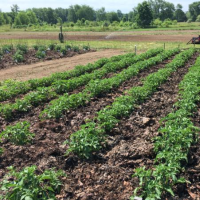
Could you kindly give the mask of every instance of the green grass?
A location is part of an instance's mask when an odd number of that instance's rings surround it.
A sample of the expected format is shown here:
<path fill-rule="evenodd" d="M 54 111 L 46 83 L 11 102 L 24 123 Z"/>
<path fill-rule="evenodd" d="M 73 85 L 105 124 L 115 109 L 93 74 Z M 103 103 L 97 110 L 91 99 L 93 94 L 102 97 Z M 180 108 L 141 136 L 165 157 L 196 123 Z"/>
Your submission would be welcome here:
<path fill-rule="evenodd" d="M 135 44 L 137 47 L 137 51 L 142 52 L 152 48 L 164 47 L 164 42 L 139 42 L 119 41 L 72 41 L 72 40 L 62 44 L 61 45 L 71 44 L 70 45 L 82 47 L 83 45 L 87 45 L 89 44 L 91 48 L 94 48 L 98 50 L 103 49 L 123 49 L 129 52 L 130 51 L 134 51 L 135 49 Z M 48 40 L 28 39 L 6 39 L 0 39 L 0 46 L 7 44 L 12 44 L 15 46 L 18 44 L 26 44 L 30 47 L 31 47 L 35 44 L 47 45 L 51 43 L 59 43 L 59 41 L 57 40 Z M 181 48 L 188 48 L 194 45 L 187 45 L 186 43 L 178 42 L 165 42 L 165 47 L 166 49 L 170 49 L 175 48 L 179 46 Z M 199 48 L 198 44 L 194 47 Z"/>
<path fill-rule="evenodd" d="M 75 31 L 92 31 L 96 32 L 115 31 L 150 31 L 155 30 L 153 31 L 165 30 L 163 31 L 170 30 L 200 30 L 200 22 L 193 22 L 189 23 L 185 22 L 181 22 L 174 25 L 169 25 L 169 27 L 165 28 L 160 27 L 158 28 L 147 28 L 143 29 L 139 28 L 140 29 L 134 29 L 131 27 L 130 27 L 111 26 L 104 28 L 100 26 L 94 27 L 86 27 L 84 26 L 80 27 L 76 26 L 72 27 L 67 27 L 63 26 L 63 30 L 64 32 Z M 31 31 L 36 32 L 40 31 L 45 32 L 45 31 L 54 32 L 58 32 L 60 31 L 60 27 L 59 25 L 55 25 L 51 26 L 50 25 L 38 26 L 39 25 L 26 28 L 18 28 L 12 29 L 11 30 L 10 25 L 2 25 L 4 26 L 0 26 L 0 32 L 12 32 Z"/>

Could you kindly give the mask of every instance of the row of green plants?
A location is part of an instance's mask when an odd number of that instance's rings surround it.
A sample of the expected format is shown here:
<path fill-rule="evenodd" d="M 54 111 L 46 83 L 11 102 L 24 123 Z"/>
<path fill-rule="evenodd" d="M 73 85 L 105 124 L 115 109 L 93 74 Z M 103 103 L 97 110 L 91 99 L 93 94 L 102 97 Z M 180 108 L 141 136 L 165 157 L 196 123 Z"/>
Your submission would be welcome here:
<path fill-rule="evenodd" d="M 85 74 L 79 77 L 72 79 L 64 81 L 65 80 L 57 82 L 59 83 L 54 84 L 53 88 L 51 87 L 43 88 L 39 88 L 35 91 L 25 95 L 23 99 L 17 99 L 15 103 L 13 104 L 3 104 L 0 108 L 0 112 L 6 119 L 10 119 L 13 115 L 13 112 L 27 112 L 32 106 L 36 106 L 43 102 L 48 102 L 49 100 L 57 97 L 57 94 L 59 94 L 73 90 L 80 86 L 87 84 L 91 79 L 94 79 L 101 78 L 110 72 L 114 72 L 118 70 L 122 69 L 139 60 L 142 59 L 142 60 L 149 56 L 156 54 L 162 50 L 158 49 L 156 50 L 152 50 L 146 53 L 133 57 L 132 54 L 128 54 L 123 56 L 121 60 L 117 62 L 110 62 L 103 66 L 100 70 L 96 70 L 92 73 L 88 74 Z M 62 97 L 61 96 L 58 100 L 54 100 L 52 103 L 56 106 L 53 109 L 57 114 L 60 110 L 60 115 L 62 115 L 62 113 L 61 109 L 59 109 L 57 105 L 61 104 L 62 101 L 66 103 L 65 99 L 68 94 L 67 94 Z M 82 94 L 78 94 L 78 100 L 77 99 L 77 95 L 75 94 L 69 99 L 73 99 L 73 105 L 79 101 L 79 105 L 84 99 Z"/>
<path fill-rule="evenodd" d="M 77 52 L 78 52 L 81 50 L 79 46 L 75 46 L 67 44 L 64 46 L 63 46 L 56 44 L 55 44 L 52 43 L 47 46 L 41 45 L 33 45 L 33 48 L 37 51 L 36 53 L 36 57 L 40 59 L 45 58 L 46 54 L 47 51 L 49 50 L 53 51 L 60 52 L 63 56 L 67 54 L 68 51 Z M 13 59 L 16 63 L 19 63 L 24 61 L 24 53 L 25 55 L 28 51 L 28 45 L 24 44 L 17 44 L 15 48 L 13 45 L 3 45 L 0 49 L 0 60 L 3 58 L 4 54 L 8 54 L 12 52 L 14 52 Z M 85 51 L 89 51 L 90 50 L 90 46 L 89 45 L 85 45 L 81 48 Z"/>
<path fill-rule="evenodd" d="M 27 45 L 19 44 L 18 44 L 15 49 L 14 49 L 13 45 L 3 45 L 0 49 L 0 61 L 3 58 L 4 54 L 8 54 L 12 52 L 12 51 L 16 51 L 15 52 L 13 56 L 13 60 L 18 63 L 18 62 L 22 62 L 24 59 L 24 54 L 26 54 L 28 50 L 28 49 Z"/>
<path fill-rule="evenodd" d="M 165 59 L 179 52 L 181 50 L 177 49 L 173 49 L 175 50 L 164 51 L 163 53 L 159 54 L 155 57 L 153 57 L 147 60 L 138 62 L 137 63 L 130 66 L 126 69 L 110 78 L 101 80 L 99 79 L 95 79 L 89 82 L 88 84 L 83 91 L 77 94 L 73 94 L 69 96 L 68 94 L 64 95 L 57 99 L 52 101 L 51 103 L 41 114 L 42 117 L 51 118 L 60 118 L 62 115 L 64 111 L 77 108 L 77 107 L 85 105 L 87 101 L 88 102 L 91 101 L 91 98 L 98 97 L 102 96 L 108 93 L 112 90 L 117 88 L 124 82 L 134 76 L 135 76 L 142 70 L 163 61 Z"/>
<path fill-rule="evenodd" d="M 26 167 L 19 172 L 17 172 L 13 166 L 8 167 L 9 173 L 6 174 L 3 179 L 0 183 L 0 199 L 19 200 L 26 200 L 49 199 L 56 199 L 56 194 L 59 194 L 61 189 L 62 184 L 60 178 L 66 176 L 62 170 L 55 171 L 55 169 L 46 170 L 38 175 L 38 171 L 36 166 Z M 7 126 L 4 131 L 0 133 L 0 142 L 6 141 L 6 140 L 16 145 L 25 145 L 32 142 L 32 141 L 36 134 L 30 132 L 30 123 L 26 121 L 22 121 L 24 122 L 19 122 L 14 125 Z M 4 152 L 3 148 L 0 148 L 0 155 Z"/>
<path fill-rule="evenodd" d="M 89 74 L 85 74 L 77 78 L 72 79 L 68 80 L 61 80 L 54 82 L 54 89 L 58 94 L 62 94 L 73 90 L 80 86 L 87 84 L 90 80 L 100 79 L 101 78 L 107 74 L 111 72 L 115 72 L 122 69 L 127 67 L 133 64 L 142 60 L 148 59 L 148 58 L 158 54 L 159 53 L 163 51 L 163 49 L 159 49 L 161 48 L 157 49 L 150 50 L 142 54 L 138 55 L 134 57 L 131 54 L 121 58 L 119 61 L 115 62 L 110 62 L 104 65 L 100 70 L 96 70 Z"/>
<path fill-rule="evenodd" d="M 193 115 L 197 110 L 196 103 L 200 101 L 200 57 L 198 57 L 195 64 L 190 68 L 188 73 L 184 77 L 179 86 L 179 96 L 178 101 L 174 104 L 173 111 L 160 121 L 164 123 L 164 124 L 159 130 L 161 136 L 154 138 L 154 151 L 156 155 L 155 160 L 155 165 L 153 166 L 153 170 L 149 169 L 145 169 L 145 167 L 136 169 L 134 176 L 138 176 L 140 181 L 140 186 L 135 191 L 135 196 L 138 190 L 142 190 L 141 196 L 145 199 L 162 199 L 162 195 L 169 193 L 174 197 L 173 186 L 179 183 L 186 183 L 186 180 L 182 177 L 180 177 L 180 172 L 184 171 L 184 167 L 188 161 L 188 156 L 190 149 L 191 145 L 197 142 L 198 136 L 200 129 L 194 125 L 191 119 Z"/>
<path fill-rule="evenodd" d="M 0 101 L 4 101 L 12 98 L 18 96 L 16 95 L 24 94 L 39 87 L 47 87 L 52 85 L 55 81 L 65 79 L 69 79 L 75 77 L 77 77 L 86 73 L 92 72 L 94 70 L 98 69 L 102 67 L 107 63 L 111 62 L 118 61 L 124 57 L 124 55 L 120 55 L 118 56 L 114 56 L 110 58 L 104 58 L 100 59 L 93 64 L 90 63 L 86 65 L 85 66 L 81 65 L 76 66 L 74 70 L 52 74 L 51 76 L 42 78 L 40 79 L 34 79 L 27 81 L 24 82 L 11 80 L 7 80 L 3 82 L 1 82 L 0 87 Z M 133 53 L 129 53 L 130 57 L 135 55 Z"/>
<path fill-rule="evenodd" d="M 59 96 L 58 95 L 54 86 L 52 86 L 47 87 L 38 87 L 36 90 L 29 93 L 24 96 L 23 99 L 17 99 L 16 98 L 15 103 L 1 104 L 0 107 L 0 111 L 6 119 L 11 119 L 13 114 L 13 112 L 27 112 L 31 107 L 35 106 L 35 107 L 42 103 L 48 102 L 52 99 L 54 99 Z M 128 54 L 123 56 L 120 56 L 120 58 L 124 58 L 133 57 L 133 54 Z M 77 79 L 79 79 L 78 77 L 76 78 L 68 80 L 74 80 L 74 83 L 78 83 Z M 84 76 L 85 77 L 87 75 L 83 75 L 80 77 Z"/>
<path fill-rule="evenodd" d="M 71 152 L 75 153 L 81 157 L 89 158 L 93 152 L 97 151 L 102 148 L 102 144 L 105 143 L 106 135 L 110 131 L 112 130 L 122 117 L 126 117 L 130 115 L 130 113 L 134 110 L 135 104 L 140 104 L 154 93 L 161 84 L 166 81 L 169 76 L 180 67 L 184 66 L 186 62 L 190 59 L 195 52 L 195 49 L 190 49 L 182 52 L 174 58 L 172 62 L 166 65 L 166 67 L 157 71 L 157 72 L 151 74 L 146 77 L 143 82 L 143 86 L 134 87 L 125 93 L 128 95 L 123 95 L 115 99 L 112 105 L 108 106 L 97 113 L 97 117 L 92 121 L 89 122 L 84 125 L 82 125 L 80 130 L 74 133 L 70 137 L 70 139 L 65 142 L 68 146 L 67 155 Z"/>

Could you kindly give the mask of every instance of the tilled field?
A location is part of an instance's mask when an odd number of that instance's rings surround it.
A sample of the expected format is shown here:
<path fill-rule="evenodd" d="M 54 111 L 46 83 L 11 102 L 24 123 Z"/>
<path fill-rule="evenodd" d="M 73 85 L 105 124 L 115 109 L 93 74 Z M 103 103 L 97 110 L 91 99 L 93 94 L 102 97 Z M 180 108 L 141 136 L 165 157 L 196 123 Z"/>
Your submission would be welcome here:
<path fill-rule="evenodd" d="M 3 139 L 1 145 L 5 151 L 0 157 L 0 180 L 8 171 L 6 167 L 13 165 L 18 171 L 27 166 L 36 165 L 39 173 L 50 168 L 62 169 L 68 177 L 62 178 L 63 186 L 61 192 L 57 195 L 57 199 L 104 199 L 108 200 L 120 199 L 124 200 L 130 198 L 135 188 L 139 186 L 139 181 L 137 177 L 132 177 L 136 168 L 145 166 L 148 169 L 153 169 L 155 156 L 153 138 L 159 136 L 160 120 L 171 112 L 179 96 L 179 84 L 183 79 L 188 70 L 194 63 L 199 54 L 194 52 L 185 61 L 184 65 L 179 67 L 171 73 L 169 77 L 162 84 L 158 85 L 156 91 L 142 102 L 136 102 L 133 109 L 125 116 L 121 116 L 115 126 L 106 132 L 106 144 L 102 144 L 103 148 L 96 152 L 92 152 L 89 159 L 84 159 L 79 157 L 76 152 L 64 155 L 69 146 L 62 143 L 66 140 L 70 140 L 70 135 L 81 129 L 81 125 L 87 124 L 89 119 L 98 125 L 98 112 L 102 110 L 107 106 L 112 107 L 117 98 L 128 94 L 131 88 L 142 87 L 150 74 L 155 74 L 169 66 L 180 52 L 168 53 L 165 59 L 156 62 L 156 64 L 144 64 L 142 60 L 137 62 L 132 58 L 126 57 L 121 59 L 121 61 L 109 61 L 116 64 L 127 59 L 132 65 L 129 64 L 125 67 L 116 68 L 116 70 L 110 71 L 102 76 L 99 83 L 110 79 L 125 70 L 139 66 L 138 62 L 149 67 L 143 67 L 136 74 L 107 91 L 103 89 L 100 95 L 89 96 L 91 99 L 86 99 L 84 104 L 71 109 L 64 109 L 60 118 L 41 119 L 39 115 L 46 107 L 47 109 L 51 98 L 41 104 L 34 106 L 26 112 L 20 112 L 14 109 L 12 113 L 12 118 L 5 119 L 5 115 L 1 111 L 0 124 L 0 132 L 6 129 L 7 125 L 13 125 L 17 122 L 26 120 L 31 123 L 30 131 L 36 134 L 31 144 L 19 146 L 12 143 L 7 139 Z M 191 149 L 189 156 L 189 163 L 185 165 L 186 169 L 182 176 L 189 178 L 190 184 L 177 184 L 173 187 L 175 194 L 173 198 L 164 192 L 161 198 L 174 199 L 193 199 L 197 197 L 200 185 L 199 181 L 200 167 L 199 169 L 200 154 L 199 145 L 195 144 Z M 84 84 L 68 92 L 69 96 L 79 94 L 87 88 L 87 84 Z M 19 94 L 12 98 L 2 102 L 2 105 L 8 104 L 12 104 L 18 99 L 26 99 L 25 94 Z M 193 119 L 196 126 L 200 128 L 199 121 L 199 112 L 195 112 Z M 159 51 L 150 57 L 156 59 L 161 53 L 163 58 L 164 53 Z M 125 75 L 129 71 L 124 71 Z"/>
<path fill-rule="evenodd" d="M 22 62 L 16 62 L 13 58 L 13 56 L 15 52 L 13 51 L 8 54 L 5 54 L 1 60 L 0 61 L 0 70 L 3 69 L 9 68 L 14 66 L 23 65 L 29 65 L 33 63 L 50 60 L 54 60 L 67 57 L 72 57 L 76 55 L 86 53 L 86 51 L 82 50 L 78 52 L 73 52 L 68 51 L 66 55 L 62 55 L 60 52 L 52 51 L 47 51 L 47 54 L 45 58 L 41 59 L 40 59 L 36 57 L 36 53 L 37 51 L 33 49 L 30 49 L 24 56 L 24 61 Z M 91 52 L 94 52 L 96 50 L 91 50 Z"/>

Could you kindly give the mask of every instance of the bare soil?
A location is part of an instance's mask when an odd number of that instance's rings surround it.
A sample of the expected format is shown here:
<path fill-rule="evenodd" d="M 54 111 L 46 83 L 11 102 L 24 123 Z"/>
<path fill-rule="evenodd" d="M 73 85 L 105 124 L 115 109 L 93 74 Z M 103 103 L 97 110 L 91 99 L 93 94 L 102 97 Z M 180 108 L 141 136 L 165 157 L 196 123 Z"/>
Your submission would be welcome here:
<path fill-rule="evenodd" d="M 41 170 L 53 167 L 64 170 L 68 177 L 63 179 L 64 185 L 61 194 L 57 196 L 58 199 L 89 200 L 112 200 L 116 199 L 123 200 L 129 199 L 133 191 L 138 185 L 138 178 L 131 178 L 135 168 L 142 166 L 152 168 L 154 156 L 152 138 L 158 134 L 159 120 L 168 114 L 172 109 L 172 105 L 176 102 L 178 91 L 178 85 L 187 72 L 189 67 L 195 62 L 196 54 L 184 67 L 179 69 L 171 75 L 165 83 L 159 87 L 157 92 L 149 99 L 144 103 L 136 108 L 129 118 L 123 118 L 120 122 L 108 135 L 108 145 L 101 151 L 97 153 L 89 160 L 79 160 L 75 155 L 64 156 L 67 147 L 62 143 L 69 138 L 70 134 L 79 129 L 80 125 L 85 123 L 86 119 L 94 117 L 99 110 L 113 102 L 116 97 L 121 95 L 127 89 L 142 84 L 141 79 L 153 72 L 165 66 L 169 61 L 164 62 L 151 68 L 145 70 L 135 77 L 125 82 L 122 86 L 108 94 L 99 98 L 95 98 L 84 107 L 66 112 L 64 117 L 59 120 L 46 120 L 42 122 L 38 119 L 38 115 L 45 105 L 41 105 L 30 112 L 26 114 L 20 115 L 11 122 L 6 121 L 0 117 L 0 133 L 6 125 L 19 121 L 27 120 L 31 122 L 31 131 L 37 134 L 32 144 L 21 146 L 16 146 L 6 141 L 3 142 L 3 146 L 6 150 L 0 158 L 0 180 L 6 172 L 6 167 L 12 165 L 18 169 L 35 164 Z M 179 191 L 174 199 L 181 198 L 185 200 L 193 199 L 188 191 L 191 187 L 187 185 Z M 199 178 L 197 176 L 199 171 L 190 174 L 190 177 L 193 181 L 193 185 L 198 185 Z M 197 164 L 200 160 L 200 156 L 196 160 Z M 195 121 L 199 123 L 200 116 Z M 195 170 L 200 170 L 196 167 Z"/>
<path fill-rule="evenodd" d="M 66 40 L 87 41 L 121 41 L 140 42 L 182 42 L 186 43 L 187 42 L 193 37 L 197 37 L 198 33 L 195 35 L 192 33 L 196 31 L 189 32 L 191 31 L 137 31 L 133 31 L 131 32 L 113 32 L 109 33 L 83 32 L 84 33 L 76 32 L 78 33 L 70 32 L 66 32 L 65 31 L 64 36 Z M 15 34 L 11 33 L 5 34 L 1 33 L 0 35 L 0 39 L 36 39 L 53 40 L 57 40 L 57 33 L 41 32 L 33 33 L 35 32 L 23 32 L 23 34 Z"/>
<path fill-rule="evenodd" d="M 123 50 L 108 49 L 110 50 L 106 50 L 94 52 L 92 51 L 85 54 L 76 54 L 72 56 L 74 57 L 67 57 L 65 58 L 46 61 L 42 61 L 37 63 L 24 65 L 17 65 L 10 68 L 0 70 L 0 81 L 2 81 L 8 79 L 14 79 L 23 81 L 35 78 L 40 78 L 51 75 L 53 73 L 57 72 L 61 72 L 71 70 L 77 65 L 83 65 L 94 62 L 101 58 L 107 57 L 111 57 L 117 55 L 125 53 Z"/>

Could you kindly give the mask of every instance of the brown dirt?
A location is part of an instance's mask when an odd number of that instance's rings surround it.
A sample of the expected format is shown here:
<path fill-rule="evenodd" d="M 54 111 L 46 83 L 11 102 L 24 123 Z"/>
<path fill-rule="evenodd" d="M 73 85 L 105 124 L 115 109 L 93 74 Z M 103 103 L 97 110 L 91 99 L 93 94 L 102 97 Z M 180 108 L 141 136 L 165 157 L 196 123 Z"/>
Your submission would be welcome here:
<path fill-rule="evenodd" d="M 110 50 L 106 50 L 94 52 L 89 52 L 86 54 L 79 54 L 72 57 L 70 57 L 59 59 L 41 62 L 27 65 L 18 65 L 11 68 L 5 69 L 0 70 L 0 81 L 2 81 L 8 79 L 14 79 L 23 81 L 35 78 L 40 78 L 51 75 L 53 73 L 57 72 L 61 72 L 71 70 L 77 65 L 84 65 L 88 63 L 92 63 L 103 57 L 112 57 L 112 56 L 121 54 L 126 53 L 122 50 L 108 49 Z"/>
<path fill-rule="evenodd" d="M 62 55 L 60 52 L 54 51 L 46 51 L 46 55 L 45 58 L 41 59 L 40 59 L 36 57 L 36 53 L 37 51 L 33 49 L 29 49 L 27 53 L 23 55 L 24 59 L 21 63 L 17 63 L 17 62 L 13 60 L 13 55 L 14 55 L 16 51 L 12 51 L 8 54 L 5 54 L 1 60 L 0 63 L 0 71 L 1 69 L 10 68 L 14 66 L 25 65 L 27 65 L 32 64 L 38 62 L 50 60 L 60 59 L 61 58 L 72 57 L 76 55 L 81 54 L 88 53 L 88 51 L 81 50 L 78 52 L 71 51 L 67 51 L 66 55 Z M 90 52 L 93 52 L 97 50 L 95 50 L 90 50 Z"/>
<path fill-rule="evenodd" d="M 194 34 L 178 34 L 177 32 L 181 33 L 181 31 L 165 31 L 165 33 L 171 33 L 168 35 L 163 35 L 163 31 L 158 32 L 154 31 L 153 32 L 149 31 L 138 32 L 138 31 L 133 35 L 132 32 L 127 32 L 126 36 L 122 31 L 121 35 L 120 32 L 114 32 L 105 34 L 99 33 L 92 33 L 86 32 L 85 34 L 81 33 L 79 34 L 75 34 L 70 32 L 66 32 L 64 33 L 66 40 L 87 41 L 121 41 L 142 42 L 188 42 L 191 38 L 195 36 Z M 37 33 L 29 32 L 22 33 L 24 34 L 15 34 L 11 33 L 7 34 L 0 34 L 0 39 L 34 39 L 57 40 L 57 33 L 53 33 L 41 32 Z M 148 33 L 149 34 L 157 34 L 155 35 L 144 35 Z"/>
<path fill-rule="evenodd" d="M 178 89 L 178 85 L 184 75 L 188 70 L 189 66 L 194 63 L 195 59 L 194 57 L 184 68 L 180 68 L 170 77 L 166 83 L 162 85 L 152 97 L 140 106 L 137 107 L 128 119 L 123 118 L 113 131 L 108 135 L 108 144 L 106 148 L 100 152 L 94 155 L 92 159 L 86 161 L 80 160 L 75 156 L 64 156 L 67 147 L 63 143 L 69 136 L 72 133 L 78 129 L 81 124 L 84 124 L 86 119 L 94 116 L 97 111 L 113 102 L 113 98 L 121 95 L 124 90 L 128 89 L 134 85 L 141 85 L 140 79 L 164 66 L 166 62 L 146 70 L 130 80 L 123 84 L 120 88 L 105 96 L 100 98 L 95 98 L 85 107 L 78 108 L 77 110 L 67 112 L 64 118 L 58 121 L 48 120 L 40 123 L 37 117 L 43 106 L 33 109 L 30 113 L 23 115 L 15 120 L 20 121 L 26 119 L 31 122 L 31 131 L 35 133 L 36 137 L 32 144 L 21 147 L 15 146 L 4 140 L 3 146 L 5 150 L 0 160 L 0 180 L 5 173 L 7 166 L 12 165 L 19 169 L 25 166 L 36 165 L 42 170 L 52 167 L 60 168 L 66 171 L 67 177 L 64 181 L 64 187 L 58 199 L 79 199 L 86 200 L 99 199 L 111 200 L 118 199 L 122 200 L 129 199 L 134 189 L 138 184 L 137 178 L 132 178 L 133 171 L 136 167 L 141 166 L 152 167 L 154 154 L 152 150 L 153 146 L 151 139 L 156 135 L 159 127 L 159 120 L 170 112 L 177 97 Z M 1 118 L 0 123 L 1 128 L 9 124 Z M 186 196 L 185 200 L 190 198 L 188 193 L 182 193 Z"/>

